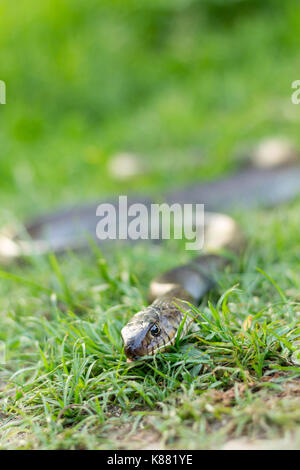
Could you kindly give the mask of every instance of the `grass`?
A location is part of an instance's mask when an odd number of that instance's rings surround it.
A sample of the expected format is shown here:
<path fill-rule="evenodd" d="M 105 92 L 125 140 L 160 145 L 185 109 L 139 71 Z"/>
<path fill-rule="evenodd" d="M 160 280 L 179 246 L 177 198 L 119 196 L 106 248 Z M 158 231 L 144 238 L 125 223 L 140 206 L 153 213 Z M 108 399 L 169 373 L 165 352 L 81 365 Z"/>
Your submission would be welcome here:
<path fill-rule="evenodd" d="M 126 363 L 120 336 L 120 328 L 145 302 L 146 285 L 155 272 L 146 272 L 144 267 L 170 263 L 179 246 L 157 247 L 152 252 L 142 245 L 134 250 L 139 266 L 129 255 L 132 250 L 124 248 L 121 253 L 113 253 L 109 262 L 105 262 L 100 252 L 84 258 L 69 254 L 63 259 L 36 258 L 34 266 L 23 266 L 13 270 L 20 273 L 7 275 L 2 272 L 2 295 L 14 287 L 19 294 L 9 303 L 14 305 L 3 319 L 3 329 L 7 335 L 7 364 L 1 372 L 9 384 L 1 399 L 1 444 L 3 448 L 125 448 L 155 446 L 202 448 L 220 446 L 227 440 L 242 437 L 277 439 L 297 430 L 299 424 L 297 379 L 300 375 L 300 366 L 295 361 L 300 333 L 297 267 L 299 262 L 294 256 L 286 257 L 283 250 L 279 255 L 274 248 L 280 243 L 288 244 L 290 253 L 298 248 L 297 236 L 286 230 L 288 220 L 296 220 L 299 202 L 290 207 L 278 210 L 276 214 L 253 214 L 243 225 L 249 229 L 256 221 L 255 236 L 245 256 L 220 276 L 218 289 L 197 308 L 199 331 L 183 338 L 172 349 L 134 365 Z M 268 251 L 263 243 L 273 235 Z M 273 278 L 254 267 L 264 266 L 265 273 L 272 273 Z M 264 238 L 260 234 L 260 224 L 264 226 Z M 129 267 L 128 258 L 135 268 Z M 282 279 L 283 270 L 287 275 Z"/>
<path fill-rule="evenodd" d="M 33 0 L 19 5 L 18 16 L 12 3 L 2 1 L 0 23 L 1 79 L 7 81 L 7 105 L 0 107 L 1 156 L 0 161 L 1 224 L 12 223 L 64 204 L 131 192 L 152 193 L 159 199 L 164 192 L 192 182 L 215 178 L 238 166 L 242 152 L 263 136 L 285 134 L 299 143 L 299 109 L 290 102 L 291 84 L 299 67 L 298 36 L 300 11 L 297 2 L 216 1 L 129 2 L 58 1 L 55 8 Z M 119 332 L 126 321 L 146 303 L 147 286 L 155 275 L 190 258 L 180 242 L 171 241 L 159 246 L 119 246 L 83 255 L 68 253 L 62 257 L 32 257 L 23 264 L 0 268 L 0 301 L 1 322 L 0 339 L 6 346 L 6 364 L 0 366 L 0 448 L 26 448 L 216 448 L 244 438 L 273 445 L 299 448 L 299 327 L 299 210 L 300 200 L 274 210 L 235 214 L 250 241 L 246 252 L 219 276 L 219 286 L 199 305 L 199 333 L 181 338 L 172 349 L 135 365 L 126 364 Z M 145 168 L 144 174 L 120 183 L 108 170 L 115 153 L 123 150 L 136 152 Z"/>

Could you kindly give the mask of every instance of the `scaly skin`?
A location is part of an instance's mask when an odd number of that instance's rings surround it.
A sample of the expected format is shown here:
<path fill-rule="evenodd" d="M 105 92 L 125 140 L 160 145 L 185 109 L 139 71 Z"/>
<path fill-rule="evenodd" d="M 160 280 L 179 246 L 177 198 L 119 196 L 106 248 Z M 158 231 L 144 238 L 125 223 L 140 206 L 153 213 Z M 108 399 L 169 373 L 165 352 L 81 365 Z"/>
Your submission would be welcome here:
<path fill-rule="evenodd" d="M 200 299 L 214 284 L 214 272 L 225 266 L 229 262 L 226 258 L 214 255 L 205 255 L 197 258 L 189 264 L 182 266 L 169 271 L 152 282 L 150 289 L 150 298 L 156 298 L 151 305 L 133 316 L 129 323 L 123 328 L 121 333 L 128 362 L 134 361 L 146 355 L 152 355 L 167 348 L 175 342 L 178 329 L 187 311 L 188 313 L 184 326 L 183 333 L 187 332 L 193 320 L 193 316 L 189 314 L 190 309 L 187 302 L 194 305 L 198 304 Z"/>

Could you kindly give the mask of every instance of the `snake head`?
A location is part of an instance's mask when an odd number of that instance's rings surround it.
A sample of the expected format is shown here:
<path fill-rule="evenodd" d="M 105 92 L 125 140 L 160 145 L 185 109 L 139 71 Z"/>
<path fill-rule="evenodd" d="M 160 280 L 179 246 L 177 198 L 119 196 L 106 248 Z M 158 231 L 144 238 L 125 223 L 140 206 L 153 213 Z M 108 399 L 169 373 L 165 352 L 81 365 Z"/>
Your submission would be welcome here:
<path fill-rule="evenodd" d="M 174 343 L 176 335 L 182 316 L 180 310 L 175 308 L 173 304 L 170 304 L 159 307 L 151 306 L 133 316 L 129 323 L 122 329 L 121 333 L 124 344 L 124 348 L 127 358 L 127 362 L 132 362 L 146 355 L 153 355 L 158 351 Z"/>

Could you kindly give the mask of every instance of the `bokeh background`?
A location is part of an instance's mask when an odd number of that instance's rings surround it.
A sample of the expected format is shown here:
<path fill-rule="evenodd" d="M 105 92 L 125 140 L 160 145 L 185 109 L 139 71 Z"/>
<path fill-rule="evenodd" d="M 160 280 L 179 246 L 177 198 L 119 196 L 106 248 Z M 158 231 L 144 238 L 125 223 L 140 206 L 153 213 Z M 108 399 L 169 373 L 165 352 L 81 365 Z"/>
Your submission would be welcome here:
<path fill-rule="evenodd" d="M 267 137 L 286 137 L 300 149 L 300 105 L 291 104 L 292 82 L 300 78 L 300 1 L 294 0 L 4 0 L 0 1 L 0 77 L 7 85 L 7 105 L 0 105 L 0 230 L 60 207 L 104 199 L 132 192 L 161 198 L 164 193 L 199 182 L 217 179 L 241 165 L 252 147 Z M 261 209 L 234 214 L 249 242 L 244 253 L 235 260 L 231 269 L 221 271 L 218 285 L 200 305 L 201 329 L 192 348 L 188 337 L 171 350 L 137 367 L 126 364 L 120 332 L 125 323 L 146 304 L 150 280 L 170 268 L 185 262 L 196 254 L 183 249 L 184 240 L 168 240 L 160 244 L 114 244 L 111 254 L 104 246 L 86 253 L 67 252 L 64 256 L 33 256 L 7 266 L 0 262 L 0 344 L 5 346 L 6 363 L 0 366 L 0 448 L 36 449 L 167 448 L 190 449 L 218 448 L 236 438 L 270 439 L 261 448 L 300 448 L 299 364 L 300 272 L 300 200 L 269 210 Z"/>
<path fill-rule="evenodd" d="M 3 222 L 12 217 L 24 219 L 54 208 L 131 191 L 158 195 L 191 182 L 212 179 L 236 166 L 243 151 L 263 137 L 285 135 L 299 143 L 300 108 L 291 103 L 291 82 L 299 78 L 300 60 L 299 40 L 300 26 L 300 3 L 292 0 L 113 0 L 57 0 L 45 1 L 31 0 L 12 2 L 5 0 L 0 4 L 0 78 L 7 84 L 7 105 L 0 105 L 0 217 Z M 119 153 L 134 155 L 132 176 L 126 178 L 118 175 Z"/>

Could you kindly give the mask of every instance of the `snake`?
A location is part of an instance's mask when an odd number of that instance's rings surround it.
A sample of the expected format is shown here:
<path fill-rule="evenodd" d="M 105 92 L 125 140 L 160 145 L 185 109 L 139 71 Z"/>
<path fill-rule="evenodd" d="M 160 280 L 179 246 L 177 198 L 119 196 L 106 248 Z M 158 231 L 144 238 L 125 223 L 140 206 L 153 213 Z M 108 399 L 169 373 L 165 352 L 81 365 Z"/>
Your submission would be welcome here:
<path fill-rule="evenodd" d="M 237 209 L 247 210 L 258 207 L 271 208 L 288 201 L 300 194 L 300 166 L 297 159 L 298 153 L 283 145 L 282 152 L 278 151 L 279 140 L 273 149 L 270 145 L 265 161 L 256 162 L 252 159 L 249 164 L 221 180 L 198 184 L 163 195 L 167 203 L 193 204 L 198 203 L 205 204 L 205 237 L 207 250 L 199 254 L 187 264 L 178 266 L 160 275 L 151 281 L 149 289 L 149 305 L 134 315 L 121 330 L 125 353 L 128 362 L 137 361 L 165 350 L 174 344 L 179 333 L 185 335 L 194 324 L 195 310 L 201 300 L 216 284 L 217 274 L 230 263 L 230 251 L 239 254 L 248 243 L 240 227 L 228 213 Z M 88 247 L 86 234 L 95 239 L 97 221 L 96 212 L 99 203 L 93 203 L 60 210 L 39 217 L 25 224 L 26 237 L 14 229 L 9 228 L 0 233 L 0 264 L 7 264 L 29 256 L 53 252 L 58 254 L 70 250 L 82 250 Z M 133 196 L 131 202 L 142 203 L 149 208 L 153 199 Z M 118 212 L 117 202 L 112 202 Z"/>
<path fill-rule="evenodd" d="M 173 345 L 177 337 L 179 326 L 183 323 L 182 334 L 186 334 L 194 320 L 192 309 L 187 309 L 187 305 L 197 306 L 202 296 L 213 287 L 213 271 L 220 269 L 227 264 L 226 258 L 212 254 L 198 256 L 190 263 L 171 270 L 160 276 L 151 282 L 150 293 L 155 299 L 148 307 L 135 314 L 129 322 L 122 328 L 121 333 L 124 344 L 124 348 L 128 363 L 135 361 L 147 355 L 153 355 Z"/>
<path fill-rule="evenodd" d="M 164 351 L 175 343 L 179 331 L 184 336 L 194 323 L 195 312 L 193 306 L 197 307 L 205 294 L 213 288 L 216 283 L 217 274 L 230 263 L 230 256 L 224 254 L 220 255 L 215 253 L 204 253 L 194 258 L 188 263 L 169 270 L 151 281 L 149 289 L 148 298 L 151 304 L 134 315 L 121 331 L 127 363 L 135 361 L 144 357 L 153 355 L 160 351 Z M 245 237 L 233 219 L 222 214 L 208 213 L 206 217 L 206 229 L 213 233 L 222 226 L 222 236 L 217 248 L 218 250 L 231 248 L 232 252 L 238 253 L 245 244 Z M 207 239 L 206 244 L 210 246 L 210 250 L 217 247 L 210 245 Z"/>

